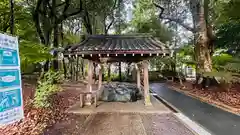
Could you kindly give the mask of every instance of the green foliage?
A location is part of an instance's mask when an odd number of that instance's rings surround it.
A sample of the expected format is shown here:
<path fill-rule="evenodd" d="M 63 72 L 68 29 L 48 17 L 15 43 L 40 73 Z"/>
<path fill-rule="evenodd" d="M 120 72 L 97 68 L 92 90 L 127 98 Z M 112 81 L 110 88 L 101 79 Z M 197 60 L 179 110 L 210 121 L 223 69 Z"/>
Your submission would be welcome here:
<path fill-rule="evenodd" d="M 221 70 L 221 68 L 231 61 L 233 58 L 231 55 L 224 53 L 222 54 L 218 54 L 220 55 L 213 56 L 212 61 L 213 59 L 213 68 L 218 69 L 216 70 Z"/>
<path fill-rule="evenodd" d="M 108 79 L 110 80 L 113 81 L 120 81 L 119 78 L 119 74 L 117 73 L 111 73 L 110 75 L 110 79 L 108 78 L 108 73 L 109 72 L 104 72 L 104 76 L 103 80 L 108 81 Z M 128 74 L 122 73 L 121 76 L 122 81 L 129 81 L 133 78 L 129 78 L 131 77 L 127 75 Z"/>
<path fill-rule="evenodd" d="M 21 62 L 21 69 L 22 73 L 26 73 L 31 72 L 35 69 L 37 64 L 39 64 L 39 62 L 43 62 L 50 58 L 49 49 L 46 48 L 39 44 L 39 40 L 36 31 L 32 18 L 31 9 L 25 2 L 27 2 L 23 0 L 15 0 L 14 3 L 15 31 L 15 35 L 17 35 L 19 39 L 20 56 Z M 9 25 L 10 15 L 9 0 L 4 0 L 0 1 L 0 31 L 4 32 L 9 33 L 10 29 L 10 23 Z"/>
<path fill-rule="evenodd" d="M 24 40 L 20 41 L 20 52 L 21 66 L 21 70 L 23 73 L 28 72 L 32 72 L 30 71 L 29 71 L 29 67 L 33 67 L 35 65 L 40 63 L 41 62 L 45 62 L 47 60 L 52 58 L 52 57 L 49 52 L 50 52 L 50 49 L 43 46 L 39 44 L 32 42 Z"/>
<path fill-rule="evenodd" d="M 159 38 L 162 42 L 171 41 L 173 36 L 174 36 L 173 32 L 170 29 L 169 30 L 165 24 L 161 23 L 156 14 L 157 12 L 151 0 L 136 0 L 135 3 L 135 7 L 133 12 L 134 16 L 132 22 L 131 20 L 131 24 L 134 30 L 133 31 L 133 32 L 138 33 L 148 33 L 154 36 L 155 37 Z"/>
<path fill-rule="evenodd" d="M 230 62 L 223 66 L 223 69 L 226 71 L 236 73 L 240 73 L 240 62 L 239 64 L 240 61 L 236 62 Z"/>
<path fill-rule="evenodd" d="M 240 2 L 235 0 L 219 0 L 218 2 L 217 0 L 217 5 L 214 7 L 217 14 L 216 23 L 215 23 L 217 31 L 216 36 L 217 38 L 216 43 L 216 47 L 219 48 L 225 48 L 232 49 L 238 51 L 238 50 L 240 47 L 239 42 L 240 44 L 240 16 L 239 14 Z"/>
<path fill-rule="evenodd" d="M 194 58 L 195 52 L 194 54 L 194 49 L 193 45 L 188 45 L 184 46 L 177 51 L 177 57 L 176 55 L 177 59 L 177 63 L 179 67 L 181 64 L 185 64 L 191 66 L 197 65 L 196 64 L 196 62 Z"/>
<path fill-rule="evenodd" d="M 213 57 L 213 66 L 217 71 L 213 70 L 215 71 L 203 73 L 203 76 L 207 77 L 207 76 L 211 77 L 215 77 L 219 82 L 221 86 L 228 90 L 232 83 L 238 82 L 239 84 L 240 80 L 240 61 L 232 56 L 228 54 L 224 53 Z"/>
<path fill-rule="evenodd" d="M 14 1 L 14 5 L 15 29 L 15 35 L 16 35 L 21 39 L 29 40 L 34 41 L 38 41 L 37 33 L 36 33 L 34 24 L 32 20 L 31 10 L 23 0 L 16 0 Z M 10 15 L 9 0 L 1 0 L 0 3 L 0 31 L 4 32 L 9 33 L 10 29 L 10 23 L 9 25 Z"/>
<path fill-rule="evenodd" d="M 223 48 L 225 48 L 237 50 L 240 48 L 239 42 L 240 44 L 240 20 L 238 21 L 229 21 L 226 23 L 224 23 L 217 28 L 219 29 L 216 35 L 217 37 L 216 47 Z"/>
<path fill-rule="evenodd" d="M 240 2 L 236 0 L 219 0 L 216 2 L 216 6 L 214 8 L 217 15 L 218 13 L 217 22 L 218 23 L 225 23 L 229 21 L 229 20 L 233 21 L 231 20 L 239 20 L 240 18 L 240 16 L 238 12 L 240 7 Z"/>
<path fill-rule="evenodd" d="M 66 45 L 70 45 L 74 44 L 79 43 L 81 42 L 81 38 L 80 37 L 79 39 L 80 35 L 70 33 L 69 31 L 67 34 L 66 32 L 64 39 L 63 40 L 63 44 Z"/>
<path fill-rule="evenodd" d="M 52 95 L 60 91 L 61 91 L 61 89 L 58 85 L 63 79 L 63 74 L 60 72 L 56 72 L 49 70 L 48 72 L 44 74 L 44 76 L 38 83 L 38 84 L 34 97 L 34 102 L 33 102 L 35 107 L 40 108 L 46 108 L 51 106 L 51 101 L 50 103 L 49 99 L 51 96 Z"/>

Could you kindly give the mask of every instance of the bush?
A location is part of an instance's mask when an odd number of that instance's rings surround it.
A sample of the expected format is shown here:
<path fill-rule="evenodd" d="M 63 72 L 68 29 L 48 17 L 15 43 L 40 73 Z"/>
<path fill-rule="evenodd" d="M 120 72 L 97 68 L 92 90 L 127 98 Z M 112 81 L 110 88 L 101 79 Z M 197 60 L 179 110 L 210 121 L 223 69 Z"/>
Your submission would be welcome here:
<path fill-rule="evenodd" d="M 239 80 L 237 76 L 234 75 L 237 75 L 230 72 L 216 72 L 212 71 L 214 72 L 209 72 L 203 73 L 203 77 L 214 78 L 216 79 L 220 87 L 227 91 L 228 91 L 232 84 L 233 83 L 239 82 Z"/>
<path fill-rule="evenodd" d="M 170 70 L 162 70 L 161 72 L 163 76 L 163 77 L 168 78 L 172 78 L 176 80 L 179 80 L 181 77 L 181 80 L 185 81 L 186 79 L 185 75 L 181 72 L 178 72 Z"/>
<path fill-rule="evenodd" d="M 44 74 L 44 76 L 38 83 L 38 84 L 34 97 L 34 106 L 38 108 L 46 108 L 51 106 L 51 102 L 50 104 L 49 99 L 51 96 L 52 95 L 60 91 L 61 91 L 61 89 L 58 84 L 59 83 L 63 80 L 63 74 L 60 72 L 56 72 L 49 70 L 48 72 Z"/>
<path fill-rule="evenodd" d="M 163 76 L 160 72 L 156 71 L 149 71 L 149 81 L 164 81 L 165 80 Z"/>

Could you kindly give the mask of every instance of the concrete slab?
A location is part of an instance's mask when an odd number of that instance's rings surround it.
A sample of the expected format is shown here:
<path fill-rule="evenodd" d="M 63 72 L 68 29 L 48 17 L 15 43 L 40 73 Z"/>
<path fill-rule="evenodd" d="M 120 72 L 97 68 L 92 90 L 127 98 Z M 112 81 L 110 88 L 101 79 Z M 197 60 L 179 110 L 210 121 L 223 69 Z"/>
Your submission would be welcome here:
<path fill-rule="evenodd" d="M 142 122 L 143 124 L 147 135 L 193 135 L 196 133 L 194 133 L 188 128 L 178 119 L 172 114 L 174 113 L 171 113 L 167 114 L 141 114 Z"/>
<path fill-rule="evenodd" d="M 144 127 L 141 121 L 141 117 L 139 115 L 114 113 L 106 114 L 108 113 L 98 113 L 86 129 L 84 133 L 84 135 L 147 135 L 144 129 Z"/>
<path fill-rule="evenodd" d="M 175 117 L 173 113 L 163 114 L 147 114 L 125 113 L 98 113 L 90 115 L 84 117 L 81 115 L 72 114 L 68 120 L 63 120 L 55 125 L 51 128 L 44 132 L 44 135 L 194 135 L 194 133 L 190 130 L 183 124 L 181 122 L 177 117 Z M 205 135 L 204 133 L 199 135 Z"/>
<path fill-rule="evenodd" d="M 162 113 L 167 113 L 171 112 L 167 107 L 155 98 L 156 97 L 151 96 L 151 98 L 152 106 L 145 106 L 143 100 L 139 100 L 136 102 L 128 102 L 124 103 L 120 102 L 99 102 L 97 107 L 96 108 L 93 106 L 85 106 L 84 108 L 80 108 L 80 103 L 76 103 L 74 106 L 70 107 L 67 111 L 68 113 L 83 114 L 90 114 L 102 112 L 103 113 L 117 112 L 120 113 L 157 113 L 161 114 Z"/>

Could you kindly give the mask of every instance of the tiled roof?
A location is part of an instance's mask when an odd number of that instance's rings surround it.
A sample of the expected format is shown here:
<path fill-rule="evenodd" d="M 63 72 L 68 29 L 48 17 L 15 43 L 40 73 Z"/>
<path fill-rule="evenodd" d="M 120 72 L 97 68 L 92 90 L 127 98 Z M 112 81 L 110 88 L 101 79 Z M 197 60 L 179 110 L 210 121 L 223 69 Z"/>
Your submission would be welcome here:
<path fill-rule="evenodd" d="M 148 53 L 155 54 L 169 54 L 169 50 L 164 43 L 161 42 L 156 38 L 149 36 L 142 36 L 122 35 L 94 35 L 87 37 L 82 43 L 66 48 L 66 52 L 73 54 L 134 54 L 150 54 Z"/>

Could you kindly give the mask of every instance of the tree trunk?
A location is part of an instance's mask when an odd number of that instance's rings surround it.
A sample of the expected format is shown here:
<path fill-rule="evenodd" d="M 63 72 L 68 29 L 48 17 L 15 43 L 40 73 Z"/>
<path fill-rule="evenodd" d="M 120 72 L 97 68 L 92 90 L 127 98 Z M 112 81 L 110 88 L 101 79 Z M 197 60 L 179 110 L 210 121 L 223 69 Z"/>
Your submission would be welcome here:
<path fill-rule="evenodd" d="M 13 36 L 14 32 L 14 1 L 12 0 L 8 1 L 10 2 L 10 14 L 11 18 L 10 23 L 10 31 Z"/>
<path fill-rule="evenodd" d="M 54 47 L 54 48 L 58 48 L 59 42 L 58 34 L 59 35 L 58 25 L 57 24 L 54 28 L 54 45 L 53 43 Z M 58 52 L 56 51 L 54 51 L 53 58 L 54 56 L 53 64 L 53 68 L 54 70 L 58 70 L 59 68 L 57 57 L 58 57 Z"/>
<path fill-rule="evenodd" d="M 54 19 L 53 17 L 54 27 L 54 40 L 53 44 L 54 48 L 58 48 L 59 44 L 59 26 L 57 22 L 56 9 L 56 0 L 53 0 L 52 3 L 52 9 L 53 15 L 55 15 Z M 58 65 L 58 60 L 56 58 L 57 58 L 57 54 L 59 53 L 55 52 L 54 55 L 55 60 L 54 58 L 53 63 L 53 68 L 54 70 L 58 70 L 59 66 Z"/>
<path fill-rule="evenodd" d="M 212 52 L 209 42 L 211 39 L 211 37 L 209 37 L 208 30 L 208 7 L 209 0 L 194 0 L 190 2 L 190 7 L 193 17 L 194 26 L 196 30 L 195 34 L 194 32 L 195 44 L 195 52 L 196 56 L 195 57 L 197 64 L 197 73 L 207 72 L 211 72 L 212 70 L 212 65 L 211 52 Z"/>

